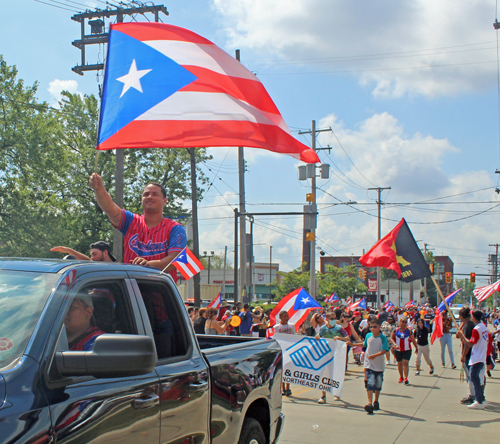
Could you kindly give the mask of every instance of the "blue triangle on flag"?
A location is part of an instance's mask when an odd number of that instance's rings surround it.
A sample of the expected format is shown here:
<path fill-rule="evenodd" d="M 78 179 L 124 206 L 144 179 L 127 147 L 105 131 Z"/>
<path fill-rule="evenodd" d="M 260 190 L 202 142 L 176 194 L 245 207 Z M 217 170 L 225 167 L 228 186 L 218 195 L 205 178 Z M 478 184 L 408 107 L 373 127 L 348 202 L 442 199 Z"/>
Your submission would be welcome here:
<path fill-rule="evenodd" d="M 298 310 L 310 308 L 322 308 L 320 304 L 317 302 L 302 288 L 298 294 L 297 294 L 293 309 L 296 311 Z"/>
<path fill-rule="evenodd" d="M 175 261 L 178 262 L 180 262 L 186 264 L 188 263 L 187 253 L 185 249 L 176 257 Z"/>
<path fill-rule="evenodd" d="M 180 89 L 196 80 L 196 76 L 163 54 L 142 42 L 119 31 L 112 30 L 110 34 L 108 54 L 103 91 L 99 127 L 98 144 L 103 142 L 141 115 L 176 92 Z M 133 84 L 140 87 L 142 92 L 133 86 L 129 87 L 125 92 L 125 83 L 119 80 L 133 71 L 134 60 L 136 69 L 144 74 Z"/>

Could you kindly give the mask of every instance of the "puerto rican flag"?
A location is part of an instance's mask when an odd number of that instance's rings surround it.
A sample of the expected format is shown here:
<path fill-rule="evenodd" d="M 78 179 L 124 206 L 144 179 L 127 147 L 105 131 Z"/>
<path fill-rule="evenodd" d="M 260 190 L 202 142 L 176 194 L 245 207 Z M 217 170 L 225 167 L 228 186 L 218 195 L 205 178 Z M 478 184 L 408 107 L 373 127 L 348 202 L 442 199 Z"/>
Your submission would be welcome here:
<path fill-rule="evenodd" d="M 462 289 L 459 289 L 449 295 L 445 298 L 446 303 L 449 307 L 451 304 L 451 303 L 455 297 Z M 437 310 L 441 313 L 446 310 L 446 307 L 444 302 L 442 301 L 439 305 Z"/>
<path fill-rule="evenodd" d="M 352 300 L 351 296 L 349 296 L 346 301 L 346 304 L 349 305 L 351 304 L 351 300 Z"/>
<path fill-rule="evenodd" d="M 366 310 L 367 308 L 365 298 L 362 298 L 362 299 L 354 303 L 349 305 L 346 309 L 347 312 L 349 312 L 357 308 L 365 309 Z"/>
<path fill-rule="evenodd" d="M 186 246 L 179 254 L 172 262 L 172 263 L 182 275 L 183 275 L 184 279 L 188 280 L 195 275 L 203 270 L 204 268 L 200 261 L 196 257 Z"/>
<path fill-rule="evenodd" d="M 208 304 L 206 308 L 210 308 L 212 307 L 217 309 L 219 311 L 222 304 L 222 296 L 220 292 L 219 292 L 217 296 Z"/>
<path fill-rule="evenodd" d="M 337 301 L 339 301 L 339 299 L 335 292 L 332 295 L 325 298 L 324 302 L 327 303 L 332 304 Z"/>
<path fill-rule="evenodd" d="M 477 288 L 473 290 L 474 295 L 478 302 L 481 302 L 485 300 L 490 296 L 496 291 L 500 291 L 500 280 L 490 285 Z"/>
<path fill-rule="evenodd" d="M 416 306 L 416 302 L 413 300 L 409 301 L 409 302 L 405 304 L 405 308 L 413 307 Z"/>
<path fill-rule="evenodd" d="M 388 311 L 392 310 L 394 308 L 394 304 L 390 301 L 387 301 L 384 305 L 383 307 Z"/>
<path fill-rule="evenodd" d="M 260 148 L 289 155 L 308 163 L 317 163 L 319 159 L 315 151 L 294 138 L 275 105 L 259 79 L 239 62 L 210 41 L 186 29 L 163 23 L 117 23 L 110 26 L 109 40 L 98 133 L 97 150 L 105 150 L 129 148 L 170 148 L 242 146 Z"/>
<path fill-rule="evenodd" d="M 314 309 L 322 309 L 321 305 L 317 302 L 302 288 L 293 291 L 283 298 L 273 310 L 270 314 L 270 325 L 273 326 L 277 323 L 276 320 L 279 314 L 282 310 L 286 310 L 289 315 L 289 324 L 294 325 L 296 332 L 305 320 L 310 311 Z"/>

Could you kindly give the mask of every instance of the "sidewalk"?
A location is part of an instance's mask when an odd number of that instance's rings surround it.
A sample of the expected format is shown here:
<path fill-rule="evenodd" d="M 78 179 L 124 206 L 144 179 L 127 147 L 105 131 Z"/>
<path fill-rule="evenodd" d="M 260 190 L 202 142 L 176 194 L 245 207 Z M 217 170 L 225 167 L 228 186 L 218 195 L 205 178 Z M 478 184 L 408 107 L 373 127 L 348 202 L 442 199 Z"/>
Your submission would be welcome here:
<path fill-rule="evenodd" d="M 431 358 L 435 368 L 434 376 L 429 375 L 429 368 L 424 361 L 421 376 L 415 376 L 415 352 L 410 361 L 409 387 L 398 383 L 399 376 L 396 365 L 388 365 L 385 372 L 380 404 L 381 410 L 369 416 L 364 410 L 367 400 L 363 382 L 363 369 L 352 362 L 352 353 L 349 357 L 349 367 L 343 388 L 342 399 L 336 402 L 330 395 L 325 405 L 316 404 L 321 392 L 314 389 L 291 386 L 293 397 L 284 398 L 283 411 L 286 416 L 285 425 L 279 443 L 331 443 L 335 441 L 343 444 L 364 442 L 369 444 L 418 442 L 427 443 L 448 443 L 455 440 L 468 442 L 497 440 L 500 433 L 500 362 L 492 372 L 492 378 L 488 378 L 485 394 L 489 406 L 484 410 L 471 410 L 458 401 L 467 394 L 467 384 L 460 381 L 461 366 L 458 340 L 454 338 L 453 347 L 457 368 L 452 370 L 449 363 L 446 368 L 441 368 L 440 345 L 437 341 L 431 347 Z"/>

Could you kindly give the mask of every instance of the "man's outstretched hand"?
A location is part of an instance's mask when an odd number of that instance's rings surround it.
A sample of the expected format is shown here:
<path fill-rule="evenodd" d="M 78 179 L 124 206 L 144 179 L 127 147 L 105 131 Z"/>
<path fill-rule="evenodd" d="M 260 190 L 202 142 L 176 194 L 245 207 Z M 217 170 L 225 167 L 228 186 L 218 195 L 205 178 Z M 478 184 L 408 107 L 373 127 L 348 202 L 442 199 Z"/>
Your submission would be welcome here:
<path fill-rule="evenodd" d="M 99 174 L 95 173 L 94 173 L 90 176 L 89 181 L 89 186 L 95 191 L 102 187 L 103 187 L 103 182 L 102 178 Z"/>

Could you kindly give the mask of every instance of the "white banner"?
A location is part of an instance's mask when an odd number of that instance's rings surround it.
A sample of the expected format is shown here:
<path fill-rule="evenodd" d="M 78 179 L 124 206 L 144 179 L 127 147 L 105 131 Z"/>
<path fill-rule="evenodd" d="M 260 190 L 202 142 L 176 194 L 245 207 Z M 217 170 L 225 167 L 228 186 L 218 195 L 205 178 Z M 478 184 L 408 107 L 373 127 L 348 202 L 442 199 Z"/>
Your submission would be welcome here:
<path fill-rule="evenodd" d="M 272 338 L 277 340 L 283 351 L 283 382 L 322 390 L 340 397 L 345 376 L 346 356 L 346 342 L 322 338 L 318 340 L 310 336 L 282 334 L 276 333 Z"/>

